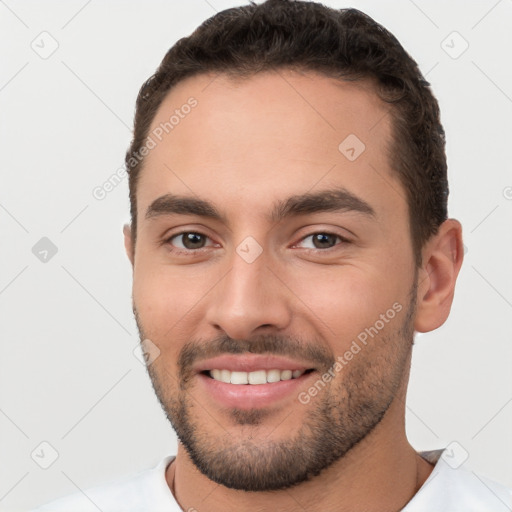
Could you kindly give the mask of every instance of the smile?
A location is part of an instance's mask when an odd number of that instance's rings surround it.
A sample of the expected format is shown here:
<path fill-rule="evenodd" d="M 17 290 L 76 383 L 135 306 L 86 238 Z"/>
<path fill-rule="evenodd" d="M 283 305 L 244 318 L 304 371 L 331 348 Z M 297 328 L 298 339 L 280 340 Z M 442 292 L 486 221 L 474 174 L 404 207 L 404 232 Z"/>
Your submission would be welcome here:
<path fill-rule="evenodd" d="M 259 385 L 278 382 L 297 378 L 307 372 L 312 371 L 313 370 L 289 370 L 271 369 L 269 370 L 261 369 L 249 372 L 241 371 L 231 371 L 227 369 L 215 369 L 204 372 L 215 380 L 225 383 L 240 385 L 248 384 L 249 385 Z"/>

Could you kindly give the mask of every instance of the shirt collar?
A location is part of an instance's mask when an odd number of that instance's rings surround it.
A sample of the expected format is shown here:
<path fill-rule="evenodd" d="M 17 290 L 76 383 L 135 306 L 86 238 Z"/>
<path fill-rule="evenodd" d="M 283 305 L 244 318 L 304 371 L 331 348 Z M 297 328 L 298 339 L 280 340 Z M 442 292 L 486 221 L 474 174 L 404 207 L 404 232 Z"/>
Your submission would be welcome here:
<path fill-rule="evenodd" d="M 444 448 L 435 450 L 419 452 L 419 455 L 429 462 L 435 465 L 430 475 L 419 490 L 401 512 L 485 512 L 510 512 L 512 504 L 512 496 L 509 489 L 497 483 L 478 475 L 474 472 L 463 467 L 452 467 L 449 453 Z"/>

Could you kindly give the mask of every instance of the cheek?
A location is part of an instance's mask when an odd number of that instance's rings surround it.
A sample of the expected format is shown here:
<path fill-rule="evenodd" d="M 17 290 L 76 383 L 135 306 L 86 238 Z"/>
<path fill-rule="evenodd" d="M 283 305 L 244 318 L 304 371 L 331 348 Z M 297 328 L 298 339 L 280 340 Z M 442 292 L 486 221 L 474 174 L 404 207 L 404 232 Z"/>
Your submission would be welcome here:
<path fill-rule="evenodd" d="M 203 300 L 206 292 L 210 287 L 203 277 L 192 273 L 182 267 L 161 266 L 153 265 L 145 267 L 140 264 L 134 273 L 133 284 L 133 299 L 137 308 L 142 326 L 147 336 L 158 340 L 162 343 L 178 339 L 186 333 L 187 338 L 192 335 L 191 325 L 197 325 L 201 315 Z"/>
<path fill-rule="evenodd" d="M 402 289 L 404 285 L 381 268 L 359 265 L 344 265 L 336 268 L 332 267 L 314 269 L 307 276 L 295 274 L 293 287 L 299 300 L 297 304 L 304 304 L 303 312 L 324 336 L 332 341 L 332 349 L 338 353 L 344 351 L 352 340 L 379 321 L 381 315 L 392 309 L 395 303 L 403 304 L 405 295 Z M 385 326 L 381 329 L 384 334 L 394 322 L 385 322 Z"/>

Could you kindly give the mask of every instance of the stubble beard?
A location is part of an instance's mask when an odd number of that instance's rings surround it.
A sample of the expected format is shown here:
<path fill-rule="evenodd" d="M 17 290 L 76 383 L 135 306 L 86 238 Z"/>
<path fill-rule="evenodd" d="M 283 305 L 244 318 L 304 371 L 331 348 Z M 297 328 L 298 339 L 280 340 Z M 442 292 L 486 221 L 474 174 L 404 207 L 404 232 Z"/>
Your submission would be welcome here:
<path fill-rule="evenodd" d="M 178 359 L 179 375 L 178 380 L 156 362 L 147 367 L 154 390 L 165 413 L 192 462 L 208 479 L 232 489 L 257 492 L 286 489 L 311 479 L 342 458 L 373 431 L 383 418 L 401 388 L 408 373 L 414 333 L 413 324 L 415 310 L 416 286 L 410 292 L 410 300 L 401 325 L 391 330 L 392 324 L 367 344 L 306 406 L 295 401 L 289 415 L 302 414 L 303 419 L 300 426 L 290 437 L 278 439 L 271 436 L 258 436 L 258 428 L 273 412 L 269 409 L 231 409 L 226 413 L 232 424 L 240 425 L 240 429 L 251 434 L 234 437 L 216 423 L 209 414 L 205 414 L 198 402 L 192 398 L 194 379 L 190 371 L 191 357 L 185 344 Z M 265 348 L 271 353 L 285 353 L 275 347 L 294 346 L 289 342 L 275 336 L 266 336 L 250 341 L 251 352 Z M 250 347 L 244 340 L 237 341 L 224 337 L 215 341 L 228 352 L 239 352 Z M 325 372 L 335 364 L 334 356 L 319 349 L 313 352 L 325 363 Z M 139 332 L 144 340 L 139 318 L 134 307 Z M 318 372 L 319 380 L 324 372 Z M 200 417 L 209 419 L 201 421 Z"/>

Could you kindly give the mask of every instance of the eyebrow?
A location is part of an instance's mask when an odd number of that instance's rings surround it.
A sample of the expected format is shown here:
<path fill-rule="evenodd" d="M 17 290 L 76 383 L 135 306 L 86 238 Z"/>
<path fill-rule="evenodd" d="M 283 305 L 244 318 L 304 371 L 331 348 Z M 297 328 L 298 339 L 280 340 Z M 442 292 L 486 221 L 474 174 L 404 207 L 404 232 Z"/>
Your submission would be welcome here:
<path fill-rule="evenodd" d="M 284 200 L 277 201 L 269 217 L 272 222 L 278 222 L 286 218 L 295 216 L 325 212 L 355 212 L 368 217 L 377 218 L 376 213 L 372 206 L 362 199 L 344 188 L 324 190 L 312 193 L 310 192 L 292 196 Z M 147 209 L 145 216 L 146 219 L 169 215 L 193 215 L 212 219 L 227 223 L 224 215 L 209 201 L 189 196 L 180 196 L 172 194 L 166 194 L 153 201 Z"/>

